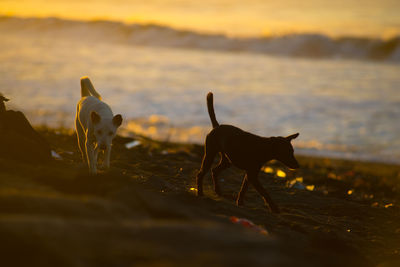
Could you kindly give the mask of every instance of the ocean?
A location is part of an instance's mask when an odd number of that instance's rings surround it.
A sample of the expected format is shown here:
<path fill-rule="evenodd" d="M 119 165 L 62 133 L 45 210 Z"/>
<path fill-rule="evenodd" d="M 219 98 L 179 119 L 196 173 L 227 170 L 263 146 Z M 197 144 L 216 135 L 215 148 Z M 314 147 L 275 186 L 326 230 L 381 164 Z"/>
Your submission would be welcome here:
<path fill-rule="evenodd" d="M 120 134 L 129 136 L 144 134 L 157 139 L 184 142 L 202 143 L 211 126 L 206 107 L 206 93 L 213 91 L 217 119 L 220 123 L 233 124 L 245 130 L 264 136 L 288 135 L 299 132 L 300 136 L 294 142 L 296 153 L 303 154 L 395 163 L 400 164 L 400 42 L 398 37 L 387 40 L 354 37 L 337 39 L 317 34 L 299 34 L 270 38 L 242 38 L 177 30 L 172 28 L 154 25 L 128 25 L 117 22 L 105 21 L 84 22 L 51 18 L 39 19 L 25 19 L 4 16 L 0 20 L 0 91 L 10 98 L 9 107 L 23 111 L 34 125 L 73 128 L 76 104 L 80 97 L 79 77 L 88 75 L 103 98 L 113 109 L 114 113 L 121 113 L 125 119 Z"/>

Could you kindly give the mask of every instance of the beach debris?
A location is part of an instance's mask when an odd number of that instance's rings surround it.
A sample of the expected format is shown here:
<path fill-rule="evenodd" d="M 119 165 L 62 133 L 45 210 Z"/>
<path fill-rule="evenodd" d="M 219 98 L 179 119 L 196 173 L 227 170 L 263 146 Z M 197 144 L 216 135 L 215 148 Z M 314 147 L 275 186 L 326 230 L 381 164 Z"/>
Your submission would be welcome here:
<path fill-rule="evenodd" d="M 188 190 L 195 192 L 197 192 L 197 188 L 192 187 Z"/>
<path fill-rule="evenodd" d="M 140 141 L 136 140 L 129 142 L 125 144 L 125 147 L 128 149 L 130 149 L 137 146 L 141 144 Z"/>
<path fill-rule="evenodd" d="M 293 180 L 289 183 L 289 187 L 294 189 L 305 190 L 306 188 L 304 184 L 298 181 L 294 180 Z"/>
<path fill-rule="evenodd" d="M 364 197 L 366 199 L 370 199 L 374 198 L 374 195 L 372 194 L 364 194 L 363 198 Z"/>
<path fill-rule="evenodd" d="M 295 180 L 301 183 L 303 183 L 303 177 L 296 177 Z"/>
<path fill-rule="evenodd" d="M 315 189 L 315 185 L 306 185 L 306 190 L 311 191 L 313 191 Z"/>
<path fill-rule="evenodd" d="M 266 173 L 270 174 L 274 173 L 274 169 L 270 167 L 266 166 L 262 168 L 262 171 Z"/>
<path fill-rule="evenodd" d="M 393 207 L 393 203 L 389 203 L 389 204 L 384 205 L 385 208 Z"/>
<path fill-rule="evenodd" d="M 235 216 L 231 216 L 230 219 L 231 222 L 237 224 L 241 225 L 246 228 L 248 228 L 262 234 L 267 235 L 268 235 L 268 231 L 262 227 L 255 225 L 254 223 L 247 219 L 243 218 L 239 218 Z"/>
<path fill-rule="evenodd" d="M 338 177 L 335 173 L 331 172 L 329 173 L 328 174 L 328 178 L 333 179 L 338 179 Z"/>
<path fill-rule="evenodd" d="M 51 150 L 51 156 L 56 159 L 58 160 L 62 160 L 62 158 L 58 153 L 53 150 Z"/>
<path fill-rule="evenodd" d="M 351 189 L 347 191 L 348 196 L 349 195 L 352 195 L 354 191 L 354 190 Z"/>
<path fill-rule="evenodd" d="M 277 176 L 281 178 L 285 178 L 286 177 L 286 173 L 283 171 L 279 169 L 278 169 L 276 173 Z"/>
<path fill-rule="evenodd" d="M 298 177 L 288 182 L 287 183 L 287 187 L 295 189 L 303 190 L 314 191 L 315 187 L 315 185 L 305 185 L 303 182 L 303 177 Z"/>
<path fill-rule="evenodd" d="M 345 231 L 350 232 L 351 232 L 351 229 L 348 229 Z"/>

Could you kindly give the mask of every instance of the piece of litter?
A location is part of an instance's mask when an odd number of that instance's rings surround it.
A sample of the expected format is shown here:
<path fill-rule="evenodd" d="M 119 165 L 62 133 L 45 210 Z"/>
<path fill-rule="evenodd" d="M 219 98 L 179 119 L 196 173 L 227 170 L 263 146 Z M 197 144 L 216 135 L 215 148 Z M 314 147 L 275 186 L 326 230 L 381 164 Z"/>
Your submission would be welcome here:
<path fill-rule="evenodd" d="M 375 202 L 371 204 L 371 207 L 378 207 L 379 205 L 379 203 L 377 202 Z"/>
<path fill-rule="evenodd" d="M 305 185 L 295 180 L 293 180 L 289 185 L 290 189 L 291 188 L 302 190 L 306 189 L 306 187 L 304 186 Z"/>
<path fill-rule="evenodd" d="M 301 183 L 303 183 L 303 177 L 299 177 L 295 178 L 295 180 Z"/>
<path fill-rule="evenodd" d="M 337 178 L 336 174 L 332 173 L 329 173 L 328 176 L 328 178 L 333 179 L 337 179 Z"/>
<path fill-rule="evenodd" d="M 389 204 L 387 204 L 383 207 L 388 208 L 393 206 L 393 204 L 391 203 Z"/>
<path fill-rule="evenodd" d="M 56 152 L 52 150 L 51 153 L 52 157 L 58 160 L 62 160 L 62 157 Z"/>
<path fill-rule="evenodd" d="M 231 216 L 230 219 L 230 221 L 236 224 L 238 224 L 250 229 L 251 229 L 262 234 L 267 235 L 268 235 L 268 231 L 265 229 L 261 227 L 254 224 L 254 223 L 247 219 L 243 218 L 239 218 L 235 216 Z"/>
<path fill-rule="evenodd" d="M 354 191 L 352 190 L 348 190 L 347 193 L 349 195 L 353 194 Z"/>
<path fill-rule="evenodd" d="M 197 191 L 197 189 L 193 187 L 192 187 L 188 190 L 193 191 Z"/>
<path fill-rule="evenodd" d="M 351 229 L 348 229 L 345 231 L 350 232 L 351 232 Z"/>
<path fill-rule="evenodd" d="M 136 140 L 133 141 L 125 144 L 125 147 L 128 149 L 130 149 L 141 144 L 140 141 Z"/>
<path fill-rule="evenodd" d="M 269 173 L 269 174 L 274 172 L 273 168 L 269 167 L 265 167 L 261 170 L 265 172 L 265 173 Z"/>
<path fill-rule="evenodd" d="M 315 185 L 307 185 L 306 188 L 308 191 L 313 191 L 315 187 Z"/>
<path fill-rule="evenodd" d="M 286 173 L 283 171 L 278 169 L 276 173 L 277 176 L 283 178 L 287 177 L 286 176 Z"/>
<path fill-rule="evenodd" d="M 69 151 L 65 151 L 66 154 L 73 155 L 73 152 Z"/>

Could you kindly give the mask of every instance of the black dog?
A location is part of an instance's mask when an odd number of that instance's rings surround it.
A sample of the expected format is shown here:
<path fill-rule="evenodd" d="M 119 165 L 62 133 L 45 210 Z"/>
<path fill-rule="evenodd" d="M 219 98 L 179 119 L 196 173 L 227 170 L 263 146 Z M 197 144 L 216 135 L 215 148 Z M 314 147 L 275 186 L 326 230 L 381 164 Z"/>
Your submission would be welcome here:
<path fill-rule="evenodd" d="M 213 95 L 210 91 L 207 96 L 207 106 L 213 129 L 207 136 L 205 142 L 205 153 L 202 162 L 201 168 L 197 175 L 197 195 L 202 197 L 203 193 L 202 181 L 204 176 L 209 170 L 217 153 L 220 153 L 221 159 L 218 165 L 212 169 L 212 177 L 214 185 L 214 189 L 217 194 L 221 196 L 221 192 L 217 178 L 221 171 L 227 168 L 232 164 L 241 169 L 246 171 L 238 197 L 236 201 L 237 205 L 242 205 L 245 194 L 248 188 L 248 183 L 251 183 L 269 206 L 272 212 L 279 213 L 279 208 L 272 200 L 269 195 L 258 180 L 258 174 L 262 166 L 267 162 L 274 159 L 279 161 L 294 170 L 300 166 L 294 156 L 294 151 L 290 141 L 297 137 L 299 133 L 294 134 L 287 137 L 261 137 L 244 131 L 236 127 L 229 125 L 219 125 L 216 119 L 213 104 Z"/>

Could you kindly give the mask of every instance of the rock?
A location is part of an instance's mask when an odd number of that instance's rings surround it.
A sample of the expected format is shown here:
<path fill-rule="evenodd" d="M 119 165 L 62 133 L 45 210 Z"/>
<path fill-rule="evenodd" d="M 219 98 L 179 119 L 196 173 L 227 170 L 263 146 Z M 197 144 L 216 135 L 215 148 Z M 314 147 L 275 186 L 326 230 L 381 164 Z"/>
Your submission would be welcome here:
<path fill-rule="evenodd" d="M 7 110 L 4 103 L 9 100 L 0 93 L 0 157 L 20 160 L 30 162 L 41 162 L 51 160 L 51 150 L 49 145 L 43 137 L 37 132 L 33 128 L 23 113 L 19 111 Z"/>

